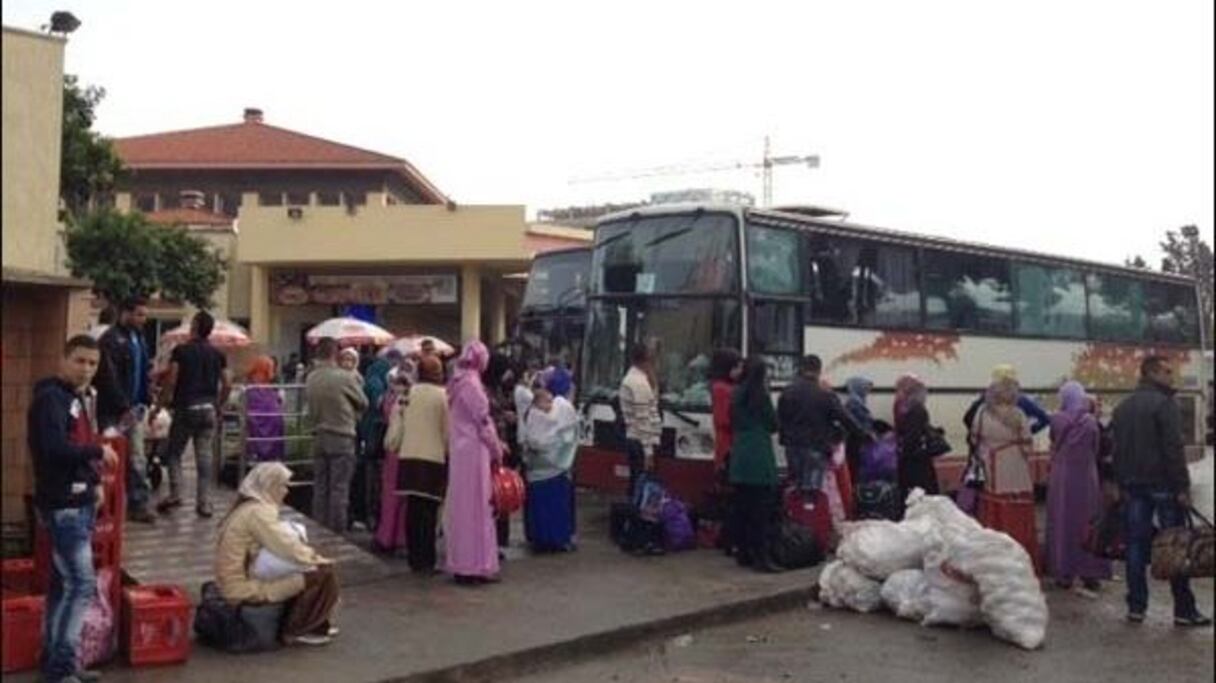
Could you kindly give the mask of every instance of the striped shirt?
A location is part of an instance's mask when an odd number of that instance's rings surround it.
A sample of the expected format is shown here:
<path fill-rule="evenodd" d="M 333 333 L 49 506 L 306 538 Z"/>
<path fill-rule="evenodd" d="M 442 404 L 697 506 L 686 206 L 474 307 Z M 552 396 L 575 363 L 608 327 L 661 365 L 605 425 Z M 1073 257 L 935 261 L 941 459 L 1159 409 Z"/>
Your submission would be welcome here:
<path fill-rule="evenodd" d="M 626 428 L 626 438 L 640 442 L 644 447 L 654 447 L 660 443 L 661 425 L 657 396 L 654 391 L 645 372 L 636 367 L 631 367 L 622 380 L 619 391 L 619 399 Z"/>

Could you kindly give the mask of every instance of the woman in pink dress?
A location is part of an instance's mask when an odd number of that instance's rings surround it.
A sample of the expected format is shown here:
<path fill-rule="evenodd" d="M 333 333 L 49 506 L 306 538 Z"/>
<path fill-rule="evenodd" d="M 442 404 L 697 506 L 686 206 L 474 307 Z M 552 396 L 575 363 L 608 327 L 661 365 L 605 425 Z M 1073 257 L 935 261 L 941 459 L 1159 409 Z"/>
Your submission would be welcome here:
<path fill-rule="evenodd" d="M 456 372 L 449 385 L 449 461 L 448 484 L 444 514 L 445 568 L 460 584 L 473 585 L 497 580 L 499 569 L 498 549 L 494 513 L 491 506 L 491 465 L 500 463 L 506 449 L 499 439 L 491 417 L 489 401 L 481 379 L 488 365 L 489 353 L 482 342 L 474 340 L 468 343 L 456 365 Z"/>

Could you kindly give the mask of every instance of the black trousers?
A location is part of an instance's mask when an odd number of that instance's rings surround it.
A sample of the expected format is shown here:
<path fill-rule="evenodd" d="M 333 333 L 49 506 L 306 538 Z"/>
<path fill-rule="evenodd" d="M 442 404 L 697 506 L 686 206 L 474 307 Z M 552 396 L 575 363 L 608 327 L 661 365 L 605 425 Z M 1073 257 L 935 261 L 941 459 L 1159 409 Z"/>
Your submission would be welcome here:
<path fill-rule="evenodd" d="M 408 560 L 411 570 L 423 572 L 434 570 L 437 562 L 436 535 L 437 516 L 440 505 L 439 501 L 410 494 L 406 501 L 406 515 Z"/>
<path fill-rule="evenodd" d="M 734 541 L 741 560 L 756 563 L 766 562 L 768 558 L 767 543 L 776 514 L 777 488 L 770 486 L 763 486 L 736 484 L 734 488 L 734 513 L 735 521 L 731 531 L 734 536 Z"/>

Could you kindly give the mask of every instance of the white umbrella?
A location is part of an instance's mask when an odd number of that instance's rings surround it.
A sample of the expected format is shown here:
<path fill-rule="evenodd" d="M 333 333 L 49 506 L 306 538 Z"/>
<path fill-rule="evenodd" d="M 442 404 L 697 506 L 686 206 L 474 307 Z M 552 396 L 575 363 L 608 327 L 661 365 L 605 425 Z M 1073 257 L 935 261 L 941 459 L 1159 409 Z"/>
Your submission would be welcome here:
<path fill-rule="evenodd" d="M 306 338 L 309 343 L 317 343 L 323 338 L 332 338 L 345 345 L 382 345 L 391 343 L 394 337 L 390 332 L 372 323 L 348 317 L 328 319 L 306 332 Z"/>
<path fill-rule="evenodd" d="M 238 324 L 225 320 L 216 320 L 212 331 L 208 338 L 211 345 L 220 348 L 234 348 L 248 346 L 251 342 L 248 332 Z M 189 340 L 191 335 L 191 328 L 189 324 L 183 324 L 162 334 L 160 341 L 161 345 L 182 343 Z"/>
<path fill-rule="evenodd" d="M 380 352 L 381 356 L 391 350 L 396 350 L 404 356 L 411 356 L 420 353 L 423 342 L 428 340 L 433 343 L 437 354 L 441 356 L 447 356 L 455 354 L 455 349 L 450 345 L 437 337 L 421 335 L 406 335 L 395 340 Z"/>

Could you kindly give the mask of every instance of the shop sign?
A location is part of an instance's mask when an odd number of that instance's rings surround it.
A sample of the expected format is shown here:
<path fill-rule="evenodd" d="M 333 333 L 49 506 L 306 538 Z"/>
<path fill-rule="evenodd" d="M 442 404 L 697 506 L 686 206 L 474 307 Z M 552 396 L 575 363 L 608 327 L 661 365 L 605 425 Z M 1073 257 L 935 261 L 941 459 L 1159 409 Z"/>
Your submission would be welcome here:
<path fill-rule="evenodd" d="M 279 274 L 272 277 L 271 302 L 280 305 L 300 305 L 313 304 L 336 305 L 350 304 L 371 305 L 400 304 L 453 304 L 458 302 L 457 276 L 452 274 L 406 275 L 321 275 Z"/>

